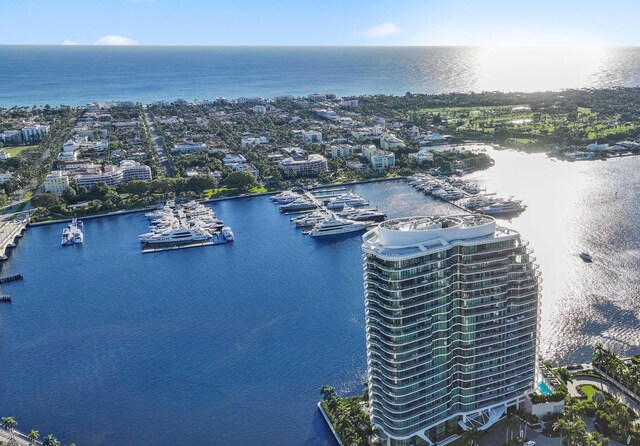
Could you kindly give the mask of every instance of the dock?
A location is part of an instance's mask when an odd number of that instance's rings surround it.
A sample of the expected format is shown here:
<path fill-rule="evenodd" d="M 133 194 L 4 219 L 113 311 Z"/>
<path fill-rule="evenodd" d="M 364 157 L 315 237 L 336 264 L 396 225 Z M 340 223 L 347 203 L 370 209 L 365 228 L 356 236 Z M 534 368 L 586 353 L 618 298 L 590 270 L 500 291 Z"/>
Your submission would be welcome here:
<path fill-rule="evenodd" d="M 23 275 L 19 273 L 19 274 L 12 275 L 10 276 L 0 277 L 0 284 L 12 282 L 16 281 L 21 280 L 23 279 Z"/>
<path fill-rule="evenodd" d="M 8 258 L 7 250 L 16 246 L 17 239 L 22 236 L 28 224 L 28 219 L 18 220 L 4 221 L 0 222 L 0 260 L 7 260 Z"/>
<path fill-rule="evenodd" d="M 9 295 L 1 294 L 0 295 L 0 302 L 5 303 L 11 303 L 12 301 L 11 297 Z"/>
<path fill-rule="evenodd" d="M 158 244 L 158 246 L 151 245 L 147 244 L 143 245 L 142 250 L 142 254 L 149 253 L 183 249 L 216 245 L 225 244 L 229 242 L 219 233 L 215 233 L 212 239 L 205 241 L 201 241 L 182 244 L 174 244 L 164 245 Z"/>

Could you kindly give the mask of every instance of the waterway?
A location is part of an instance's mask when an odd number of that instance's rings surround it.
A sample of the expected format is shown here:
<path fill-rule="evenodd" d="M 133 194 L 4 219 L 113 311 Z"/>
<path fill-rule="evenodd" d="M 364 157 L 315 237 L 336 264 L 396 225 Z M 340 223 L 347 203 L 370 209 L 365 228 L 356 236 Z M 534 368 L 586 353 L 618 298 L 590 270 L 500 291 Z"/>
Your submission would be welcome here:
<path fill-rule="evenodd" d="M 234 244 L 141 255 L 137 235 L 148 230 L 143 214 L 130 214 L 87 221 L 84 246 L 59 247 L 62 224 L 30 228 L 3 266 L 2 274 L 24 273 L 25 281 L 3 285 L 1 290 L 13 296 L 13 304 L 0 306 L 0 414 L 16 416 L 22 429 L 38 428 L 43 434 L 54 433 L 64 442 L 88 445 L 258 444 L 263 445 L 333 445 L 333 440 L 315 406 L 321 384 L 334 384 L 340 393 L 359 393 L 365 372 L 364 315 L 360 237 L 320 240 L 302 236 L 265 196 L 216 202 L 213 207 L 237 235 Z M 581 361 L 589 358 L 591 345 L 599 340 L 621 352 L 632 352 L 640 341 L 639 307 L 636 295 L 640 257 L 638 157 L 592 162 L 559 162 L 535 155 L 489 150 L 497 165 L 470 176 L 500 195 L 524 199 L 529 208 L 519 217 L 500 223 L 520 230 L 535 251 L 544 276 L 541 352 L 553 360 Z M 426 197 L 401 181 L 353 185 L 353 189 L 391 216 L 460 213 L 456 207 Z M 585 265 L 576 255 L 585 249 L 594 255 L 594 263 Z"/>

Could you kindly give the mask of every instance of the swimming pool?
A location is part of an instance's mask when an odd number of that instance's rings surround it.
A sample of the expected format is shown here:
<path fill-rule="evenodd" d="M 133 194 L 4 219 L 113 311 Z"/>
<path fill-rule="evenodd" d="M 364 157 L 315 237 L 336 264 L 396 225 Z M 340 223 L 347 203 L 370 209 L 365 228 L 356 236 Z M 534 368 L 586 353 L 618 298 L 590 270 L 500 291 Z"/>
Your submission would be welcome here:
<path fill-rule="evenodd" d="M 544 381 L 540 381 L 538 384 L 538 388 L 540 393 L 543 395 L 549 395 L 553 393 L 553 392 L 549 387 Z"/>

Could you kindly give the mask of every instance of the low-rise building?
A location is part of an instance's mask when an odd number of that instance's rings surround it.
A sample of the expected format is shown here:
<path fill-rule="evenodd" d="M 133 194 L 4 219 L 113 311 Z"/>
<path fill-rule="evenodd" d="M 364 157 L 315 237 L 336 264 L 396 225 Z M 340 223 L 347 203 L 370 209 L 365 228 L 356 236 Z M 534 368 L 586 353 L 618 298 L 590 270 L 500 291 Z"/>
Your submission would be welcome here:
<path fill-rule="evenodd" d="M 323 139 L 323 136 L 321 132 L 317 131 L 305 131 L 302 133 L 303 139 L 306 143 L 314 144 L 317 143 L 321 143 Z"/>
<path fill-rule="evenodd" d="M 4 160 L 9 159 L 11 158 L 11 154 L 3 150 L 0 150 L 0 160 Z"/>
<path fill-rule="evenodd" d="M 239 172 L 247 172 L 257 177 L 259 176 L 259 171 L 253 164 L 249 163 L 236 163 L 238 164 L 234 164 L 227 166 L 230 167 L 232 171 Z"/>
<path fill-rule="evenodd" d="M 8 131 L 0 132 L 0 141 L 1 141 L 6 144 L 17 144 L 21 142 L 22 140 L 22 132 L 21 132 L 17 130 L 6 130 Z"/>
<path fill-rule="evenodd" d="M 395 150 L 404 147 L 405 143 L 399 138 L 390 133 L 384 133 L 380 138 L 380 144 L 382 149 L 387 150 Z"/>
<path fill-rule="evenodd" d="M 265 115 L 267 112 L 267 108 L 263 105 L 256 105 L 251 108 L 251 110 L 257 115 Z"/>
<path fill-rule="evenodd" d="M 74 178 L 78 187 L 85 187 L 89 188 L 100 183 L 104 183 L 109 186 L 116 186 L 124 182 L 135 180 L 152 180 L 152 173 L 150 167 L 131 160 L 122 160 L 118 166 L 108 165 L 102 170 L 95 173 L 76 175 Z"/>
<path fill-rule="evenodd" d="M 0 184 L 2 184 L 12 179 L 13 178 L 13 174 L 10 172 L 4 172 L 0 173 Z"/>
<path fill-rule="evenodd" d="M 188 141 L 181 144 L 175 145 L 172 151 L 175 152 L 192 152 L 202 150 L 207 150 L 207 145 L 203 143 L 195 143 L 191 141 Z"/>
<path fill-rule="evenodd" d="M 431 151 L 425 148 L 421 148 L 418 153 L 413 153 L 409 154 L 409 157 L 412 158 L 416 159 L 417 162 L 421 163 L 428 162 L 432 162 L 434 159 L 434 153 Z"/>
<path fill-rule="evenodd" d="M 150 167 L 134 161 L 132 160 L 124 160 L 119 163 L 119 168 L 123 174 L 123 182 L 126 182 L 134 180 L 139 180 L 143 181 L 152 179 L 152 172 Z"/>
<path fill-rule="evenodd" d="M 366 171 L 367 170 L 367 166 L 361 162 L 353 160 L 350 160 L 345 163 L 346 167 L 353 170 L 360 172 Z"/>
<path fill-rule="evenodd" d="M 353 146 L 349 144 L 338 144 L 336 145 L 332 145 L 330 149 L 332 158 L 340 157 L 344 158 L 353 156 L 355 150 Z"/>
<path fill-rule="evenodd" d="M 373 169 L 380 170 L 384 170 L 389 168 L 395 165 L 395 153 L 389 152 L 379 149 L 374 145 L 370 145 L 363 148 L 363 156 L 370 162 Z"/>
<path fill-rule="evenodd" d="M 573 160 L 592 159 L 593 157 L 593 153 L 591 152 L 582 152 L 578 151 L 576 152 L 568 152 L 564 153 L 564 157 L 568 160 Z"/>
<path fill-rule="evenodd" d="M 241 139 L 241 146 L 242 148 L 246 148 L 251 146 L 268 143 L 268 139 L 266 136 L 254 137 L 248 136 L 246 136 Z"/>
<path fill-rule="evenodd" d="M 47 192 L 53 193 L 60 196 L 69 185 L 69 177 L 65 176 L 62 171 L 52 171 L 45 179 L 43 185 L 46 193 Z"/>
<path fill-rule="evenodd" d="M 48 125 L 44 125 L 34 124 L 36 125 L 26 126 L 22 128 L 22 136 L 23 140 L 29 143 L 41 140 L 48 132 L 50 127 Z"/>
<path fill-rule="evenodd" d="M 246 163 L 246 158 L 240 154 L 226 154 L 222 161 L 224 165 L 236 164 L 241 163 Z"/>
<path fill-rule="evenodd" d="M 356 98 L 342 98 L 341 103 L 341 107 L 346 108 L 351 108 L 358 107 L 359 105 L 359 100 Z"/>
<path fill-rule="evenodd" d="M 328 165 L 327 160 L 324 156 L 317 154 L 310 154 L 306 160 L 293 160 L 292 158 L 288 158 L 280 162 L 277 166 L 282 170 L 284 177 L 299 176 L 306 176 L 317 175 L 326 170 Z"/>
<path fill-rule="evenodd" d="M 306 155 L 306 151 L 303 149 L 299 147 L 286 147 L 280 149 L 282 150 L 289 154 L 289 156 L 293 158 L 294 159 L 298 159 L 302 158 Z"/>

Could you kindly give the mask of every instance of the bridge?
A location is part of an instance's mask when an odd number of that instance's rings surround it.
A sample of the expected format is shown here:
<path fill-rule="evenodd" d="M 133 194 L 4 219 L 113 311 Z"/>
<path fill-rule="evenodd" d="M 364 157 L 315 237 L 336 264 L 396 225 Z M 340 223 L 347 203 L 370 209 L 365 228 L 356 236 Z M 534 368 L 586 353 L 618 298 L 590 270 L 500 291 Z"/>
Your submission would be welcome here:
<path fill-rule="evenodd" d="M 6 221 L 0 221 L 0 260 L 7 260 L 8 258 L 7 250 L 16 246 L 17 239 L 22 236 L 29 222 L 28 217 L 23 219 L 19 219 Z"/>

